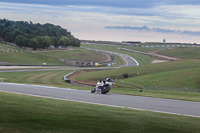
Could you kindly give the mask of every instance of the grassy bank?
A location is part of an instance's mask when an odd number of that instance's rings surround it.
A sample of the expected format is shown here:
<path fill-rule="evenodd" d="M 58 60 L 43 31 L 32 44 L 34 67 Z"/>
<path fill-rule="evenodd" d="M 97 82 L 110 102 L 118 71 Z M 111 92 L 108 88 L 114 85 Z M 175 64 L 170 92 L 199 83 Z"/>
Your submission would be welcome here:
<path fill-rule="evenodd" d="M 15 53 L 17 52 L 4 52 L 0 53 L 1 62 L 5 62 L 10 63 L 14 65 L 43 65 L 41 64 L 46 63 L 46 65 L 66 65 L 66 64 L 55 59 L 51 58 L 41 55 L 29 52 Z"/>
<path fill-rule="evenodd" d="M 109 133 L 124 132 L 128 133 L 131 132 L 152 132 L 156 133 L 165 132 L 180 132 L 184 133 L 189 132 L 198 132 L 200 129 L 200 119 L 196 118 L 181 116 L 158 113 L 151 112 L 145 111 L 140 111 L 128 109 L 124 109 L 101 106 L 96 105 L 73 102 L 66 101 L 32 97 L 28 96 L 9 94 L 0 92 L 0 111 L 1 115 L 0 120 L 0 132 L 27 132 L 31 133 L 36 132 L 68 132 L 73 133 L 77 132 L 86 133 L 100 132 L 99 133 L 105 132 Z"/>
<path fill-rule="evenodd" d="M 0 62 L 3 62 L 4 64 L 21 65 L 43 65 L 41 64 L 46 63 L 48 65 L 66 65 L 66 64 L 52 58 L 34 53 L 31 52 L 24 49 L 23 49 L 16 47 L 0 43 L 0 51 L 4 51 L 2 52 L 0 52 Z M 19 51 L 23 51 L 24 52 L 19 52 Z"/>
<path fill-rule="evenodd" d="M 45 71 L 27 72 L 14 72 L 4 73 L 0 73 L 0 78 L 3 79 L 4 82 L 17 83 L 26 84 L 30 84 L 41 85 L 50 86 L 66 88 L 83 89 L 92 89 L 88 87 L 84 87 L 76 85 L 69 84 L 64 81 L 64 76 L 72 72 L 71 70 L 67 71 L 62 70 L 58 71 L 60 70 L 56 71 Z"/>
<path fill-rule="evenodd" d="M 169 71 L 183 70 L 197 68 L 197 71 L 200 66 L 200 64 L 199 60 L 180 60 L 182 61 L 165 62 L 167 63 L 152 64 L 139 66 L 127 67 L 118 69 L 106 70 L 96 71 L 92 72 L 84 73 L 74 78 L 76 80 L 91 80 L 103 78 L 110 76 L 114 77 L 115 78 L 121 78 L 123 74 L 127 73 L 130 76 L 143 76 L 145 75 L 157 73 L 158 74 L 161 72 L 171 72 Z M 176 72 L 179 73 L 178 71 Z"/>
<path fill-rule="evenodd" d="M 164 55 L 176 57 L 180 58 L 191 59 L 199 59 L 200 57 L 200 53 L 199 55 L 200 51 L 200 48 L 198 47 L 195 48 L 191 47 L 183 47 L 181 48 L 177 48 L 165 50 L 160 51 L 159 54 L 163 54 Z"/>
<path fill-rule="evenodd" d="M 110 91 L 114 93 L 127 94 L 145 96 L 155 97 L 168 98 L 186 100 L 196 101 L 200 101 L 200 93 L 198 92 L 200 87 L 200 77 L 199 79 L 200 72 L 199 68 L 200 64 L 199 60 L 183 60 L 181 61 L 177 61 L 157 64 L 147 65 L 136 67 L 120 68 L 122 69 L 105 70 L 89 72 L 81 73 L 78 75 L 72 76 L 69 78 L 75 81 L 88 82 L 92 82 L 94 83 L 100 79 L 105 78 L 110 76 L 117 80 L 114 88 Z M 123 74 L 127 74 L 131 77 L 125 79 L 121 77 Z M 139 92 L 143 88 L 143 93 Z M 182 88 L 184 90 L 176 89 L 178 88 Z"/>
<path fill-rule="evenodd" d="M 40 51 L 36 52 L 42 55 L 48 56 L 53 58 L 62 59 L 71 60 L 69 59 L 74 60 L 81 60 L 97 62 L 101 62 L 105 61 L 105 60 L 107 57 L 105 55 L 95 51 L 82 49 L 80 48 L 76 48 L 72 50 L 56 50 Z"/>
<path fill-rule="evenodd" d="M 9 45 L 6 44 L 0 43 L 0 51 L 16 51 L 16 50 L 18 51 L 22 51 L 25 50 L 18 47 L 16 47 Z"/>

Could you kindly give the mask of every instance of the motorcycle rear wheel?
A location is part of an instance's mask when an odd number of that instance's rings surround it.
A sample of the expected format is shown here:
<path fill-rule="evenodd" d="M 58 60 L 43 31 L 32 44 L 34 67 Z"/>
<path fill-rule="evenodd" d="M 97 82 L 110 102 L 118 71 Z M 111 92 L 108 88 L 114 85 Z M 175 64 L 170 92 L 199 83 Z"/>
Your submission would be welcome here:
<path fill-rule="evenodd" d="M 109 86 L 105 86 L 104 89 L 101 90 L 101 93 L 104 94 L 108 93 L 110 91 L 111 87 Z"/>

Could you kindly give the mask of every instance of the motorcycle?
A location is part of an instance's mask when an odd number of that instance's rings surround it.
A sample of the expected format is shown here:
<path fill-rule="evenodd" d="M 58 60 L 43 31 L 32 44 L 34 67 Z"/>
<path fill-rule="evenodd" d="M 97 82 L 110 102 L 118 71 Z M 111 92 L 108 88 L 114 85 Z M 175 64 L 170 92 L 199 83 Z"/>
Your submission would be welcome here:
<path fill-rule="evenodd" d="M 98 81 L 96 87 L 92 89 L 91 88 L 91 93 L 100 92 L 103 94 L 104 94 L 108 93 L 114 84 L 112 78 L 105 78 L 107 79 L 102 79 Z"/>

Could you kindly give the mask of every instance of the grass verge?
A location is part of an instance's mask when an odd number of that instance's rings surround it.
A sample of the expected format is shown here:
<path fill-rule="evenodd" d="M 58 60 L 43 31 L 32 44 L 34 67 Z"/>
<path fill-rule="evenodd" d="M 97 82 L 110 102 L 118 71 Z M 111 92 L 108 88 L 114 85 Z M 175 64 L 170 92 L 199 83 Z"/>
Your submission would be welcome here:
<path fill-rule="evenodd" d="M 74 102 L 42 98 L 19 95 L 4 93 L 0 92 L 0 111 L 1 115 L 0 120 L 0 132 L 26 132 L 33 133 L 54 132 L 85 133 L 85 132 L 90 133 L 100 133 L 104 132 L 109 133 L 113 133 L 146 132 L 151 133 L 169 132 L 173 133 L 177 132 L 186 133 L 190 132 L 192 133 L 199 132 L 200 128 L 200 119 L 198 118 L 189 117 L 166 114 L 150 112 L 148 111 L 142 111 L 127 109 L 116 108 L 96 105 Z"/>

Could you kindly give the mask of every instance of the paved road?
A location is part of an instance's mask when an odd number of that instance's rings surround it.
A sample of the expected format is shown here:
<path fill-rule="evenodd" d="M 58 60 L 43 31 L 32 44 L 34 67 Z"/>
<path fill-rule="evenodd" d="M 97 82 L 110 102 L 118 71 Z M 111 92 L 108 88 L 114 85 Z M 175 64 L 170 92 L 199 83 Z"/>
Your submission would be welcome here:
<path fill-rule="evenodd" d="M 200 117 L 200 102 L 195 102 L 183 101 L 166 99 L 154 98 L 146 97 L 134 96 L 126 95 L 114 94 L 110 94 L 110 93 L 105 95 L 96 93 L 94 94 L 90 93 L 89 91 L 77 90 L 63 88 L 47 87 L 43 86 L 27 85 L 18 84 L 6 83 L 0 83 L 0 91 L 6 92 L 10 92 L 24 94 L 32 95 L 37 96 L 54 98 L 58 99 L 62 99 L 74 101 L 78 101 L 103 105 L 134 109 L 145 110 L 167 113 L 183 115 L 189 116 Z"/>

